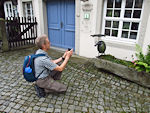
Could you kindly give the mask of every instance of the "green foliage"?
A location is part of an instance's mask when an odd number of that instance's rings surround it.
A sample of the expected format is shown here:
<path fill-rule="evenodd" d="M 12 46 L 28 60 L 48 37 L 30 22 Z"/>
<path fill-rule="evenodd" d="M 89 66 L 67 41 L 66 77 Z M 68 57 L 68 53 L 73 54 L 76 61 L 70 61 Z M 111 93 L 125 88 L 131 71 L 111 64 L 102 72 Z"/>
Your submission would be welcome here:
<path fill-rule="evenodd" d="M 150 45 L 148 45 L 148 52 L 145 56 L 142 52 L 142 48 L 138 45 L 136 45 L 136 51 L 137 51 L 136 55 L 138 59 L 137 61 L 133 62 L 134 64 L 134 68 L 139 71 L 144 71 L 149 73 L 150 71 Z"/>
<path fill-rule="evenodd" d="M 132 62 L 119 59 L 118 59 L 111 55 L 102 55 L 98 57 L 100 58 L 111 61 L 112 62 L 124 65 L 130 67 L 131 67 L 132 64 L 133 66 Z"/>
<path fill-rule="evenodd" d="M 148 45 L 148 51 L 146 55 L 145 56 L 142 52 L 142 48 L 138 45 L 136 45 L 136 51 L 137 51 L 136 55 L 138 59 L 138 60 L 132 62 L 124 60 L 118 59 L 111 55 L 102 55 L 98 57 L 100 58 L 111 61 L 112 62 L 124 65 L 130 67 L 134 68 L 138 71 L 144 71 L 148 73 L 150 73 L 150 45 Z"/>
<path fill-rule="evenodd" d="M 150 71 L 150 66 L 147 64 L 143 62 L 138 61 L 135 66 L 135 69 L 139 71 L 145 71 L 149 73 Z"/>
<path fill-rule="evenodd" d="M 139 60 L 143 62 L 144 60 L 144 56 L 142 52 L 142 47 L 141 49 L 140 45 L 136 44 L 136 51 L 137 51 L 136 55 L 138 59 Z"/>

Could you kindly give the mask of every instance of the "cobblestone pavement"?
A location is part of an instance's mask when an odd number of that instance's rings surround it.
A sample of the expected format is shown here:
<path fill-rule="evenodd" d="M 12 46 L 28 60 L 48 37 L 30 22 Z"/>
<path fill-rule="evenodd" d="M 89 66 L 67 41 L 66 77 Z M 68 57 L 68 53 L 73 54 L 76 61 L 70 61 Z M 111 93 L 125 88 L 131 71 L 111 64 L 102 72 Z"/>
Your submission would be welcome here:
<path fill-rule="evenodd" d="M 62 80 L 60 81 L 68 86 L 66 94 L 50 94 L 45 98 L 38 98 L 35 91 L 32 83 L 29 83 L 24 80 L 22 74 L 22 67 L 24 56 L 32 53 L 32 48 L 28 49 L 20 50 L 10 52 L 0 53 L 0 111 L 14 113 L 23 113 L 21 112 L 30 113 L 43 113 L 47 112 L 62 113 L 103 113 L 132 112 L 132 113 L 136 112 L 140 112 L 149 113 L 150 111 L 150 89 L 145 88 L 138 85 L 115 76 L 104 72 L 101 72 L 94 67 L 92 63 L 87 60 L 82 59 L 73 57 L 67 66 L 62 75 Z M 61 55 L 61 53 L 56 54 L 56 52 L 51 50 L 53 52 L 49 53 L 54 57 L 57 57 L 57 55 Z"/>

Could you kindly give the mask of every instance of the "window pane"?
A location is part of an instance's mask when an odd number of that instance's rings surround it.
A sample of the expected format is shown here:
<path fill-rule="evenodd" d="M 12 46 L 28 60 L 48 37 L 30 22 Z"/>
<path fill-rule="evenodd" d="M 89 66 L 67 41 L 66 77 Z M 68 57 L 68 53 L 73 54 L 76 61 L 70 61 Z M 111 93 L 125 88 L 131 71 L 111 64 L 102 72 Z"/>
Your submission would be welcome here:
<path fill-rule="evenodd" d="M 136 39 L 137 35 L 137 32 L 130 32 L 130 39 Z"/>
<path fill-rule="evenodd" d="M 122 37 L 124 38 L 128 38 L 128 31 L 122 31 Z"/>
<path fill-rule="evenodd" d="M 139 23 L 134 23 L 133 21 L 131 28 L 131 30 L 138 30 Z"/>
<path fill-rule="evenodd" d="M 118 28 L 119 26 L 119 21 L 113 21 L 113 28 Z"/>
<path fill-rule="evenodd" d="M 125 10 L 125 14 L 124 17 L 129 18 L 131 18 L 132 10 Z"/>
<path fill-rule="evenodd" d="M 28 16 L 27 19 L 30 20 L 31 20 L 31 16 Z"/>
<path fill-rule="evenodd" d="M 140 18 L 141 12 L 141 10 L 134 10 L 133 17 L 134 18 Z"/>
<path fill-rule="evenodd" d="M 120 10 L 114 10 L 114 17 L 120 17 Z"/>
<path fill-rule="evenodd" d="M 9 8 L 12 9 L 11 4 L 9 4 Z"/>
<path fill-rule="evenodd" d="M 115 8 L 121 8 L 121 6 L 122 0 L 115 0 Z"/>
<path fill-rule="evenodd" d="M 130 22 L 123 22 L 123 29 L 129 29 L 130 25 Z"/>
<path fill-rule="evenodd" d="M 107 8 L 113 8 L 113 1 L 115 0 L 108 0 L 107 3 Z"/>
<path fill-rule="evenodd" d="M 118 33 L 118 30 L 112 30 L 112 36 L 113 36 L 117 37 Z"/>
<path fill-rule="evenodd" d="M 27 13 L 30 14 L 30 10 L 27 10 Z"/>
<path fill-rule="evenodd" d="M 133 4 L 133 0 L 126 0 L 126 8 L 132 8 Z"/>
<path fill-rule="evenodd" d="M 107 12 L 106 16 L 108 17 L 112 17 L 112 10 L 107 10 Z"/>
<path fill-rule="evenodd" d="M 6 4 L 7 14 L 8 12 L 8 4 Z"/>
<path fill-rule="evenodd" d="M 8 9 L 8 4 L 6 4 L 6 8 Z"/>
<path fill-rule="evenodd" d="M 111 36 L 110 35 L 110 29 L 105 29 L 105 35 Z"/>
<path fill-rule="evenodd" d="M 27 3 L 27 8 L 30 9 L 30 5 L 31 4 Z"/>
<path fill-rule="evenodd" d="M 135 6 L 133 7 L 138 8 L 142 8 L 142 6 L 143 0 L 135 0 Z"/>
<path fill-rule="evenodd" d="M 111 21 L 106 21 L 106 23 L 105 27 L 110 27 L 111 29 Z"/>

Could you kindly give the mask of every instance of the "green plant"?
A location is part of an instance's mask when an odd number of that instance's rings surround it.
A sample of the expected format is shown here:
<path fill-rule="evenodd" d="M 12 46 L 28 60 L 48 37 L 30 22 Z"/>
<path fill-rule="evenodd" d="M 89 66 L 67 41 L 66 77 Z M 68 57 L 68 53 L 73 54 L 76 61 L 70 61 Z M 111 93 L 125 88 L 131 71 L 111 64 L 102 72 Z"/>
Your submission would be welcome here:
<path fill-rule="evenodd" d="M 109 54 L 108 55 L 102 55 L 97 58 L 101 58 L 101 59 L 104 59 L 115 63 L 121 64 L 129 67 L 131 67 L 131 65 L 133 65 L 133 63 L 129 61 L 123 60 L 116 58 L 113 56 Z M 132 67 L 133 67 L 133 66 Z"/>
<path fill-rule="evenodd" d="M 136 47 L 136 51 L 137 51 L 136 55 L 138 59 L 139 60 L 137 60 L 133 62 L 134 64 L 134 68 L 139 71 L 145 71 L 149 73 L 150 71 L 150 45 L 148 45 L 148 51 L 146 55 L 145 56 L 142 52 L 142 49 L 137 43 Z"/>

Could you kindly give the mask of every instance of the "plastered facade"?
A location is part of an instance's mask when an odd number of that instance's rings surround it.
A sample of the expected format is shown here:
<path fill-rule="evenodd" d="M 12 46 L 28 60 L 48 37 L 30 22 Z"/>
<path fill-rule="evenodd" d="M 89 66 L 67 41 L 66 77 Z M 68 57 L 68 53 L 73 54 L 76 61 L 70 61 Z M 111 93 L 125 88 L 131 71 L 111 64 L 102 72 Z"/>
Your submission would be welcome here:
<path fill-rule="evenodd" d="M 91 0 L 84 2 L 80 0 L 75 0 L 75 27 L 75 53 L 81 56 L 92 58 L 96 57 L 98 54 L 97 48 L 93 45 L 100 39 L 91 37 L 91 35 L 96 34 L 101 34 L 102 29 L 103 17 L 103 9 L 104 1 L 102 0 Z M 124 42 L 116 40 L 109 40 L 104 38 L 100 38 L 106 42 L 106 54 L 110 54 L 118 58 L 128 60 L 133 60 L 132 56 L 136 57 L 135 56 L 135 44 L 137 44 L 141 45 L 144 53 L 148 52 L 147 51 L 147 47 L 150 43 L 150 11 L 150 0 L 144 0 L 144 8 L 143 8 L 141 24 L 139 28 L 140 29 L 138 41 L 134 43 L 128 42 Z M 47 17 L 46 0 L 18 0 L 18 7 L 20 16 L 22 16 L 23 15 L 22 2 L 27 1 L 32 1 L 33 5 L 34 16 L 37 17 L 38 27 L 38 36 L 44 33 L 48 35 L 47 21 Z M 85 18 L 85 14 L 89 14 L 89 18 Z"/>

